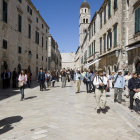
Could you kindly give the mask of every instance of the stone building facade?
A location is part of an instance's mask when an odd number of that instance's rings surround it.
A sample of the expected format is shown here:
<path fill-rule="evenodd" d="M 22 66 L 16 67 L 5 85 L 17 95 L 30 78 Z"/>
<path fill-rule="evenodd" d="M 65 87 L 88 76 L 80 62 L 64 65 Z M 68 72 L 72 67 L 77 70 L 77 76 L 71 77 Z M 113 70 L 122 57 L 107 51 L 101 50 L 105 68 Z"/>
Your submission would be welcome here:
<path fill-rule="evenodd" d="M 128 70 L 130 71 L 134 70 L 132 71 L 138 71 L 136 72 L 140 73 L 140 1 L 138 0 L 132 0 L 134 1 L 129 1 L 128 9 L 129 9 L 127 14 L 127 18 L 129 19 L 127 22 L 127 27 L 129 30 L 127 38 L 128 37 L 127 47 L 126 45 L 127 48 L 128 60 Z"/>
<path fill-rule="evenodd" d="M 59 70 L 60 72 L 62 60 L 61 55 L 58 49 L 58 45 L 56 41 L 55 41 L 51 35 L 49 35 L 48 38 L 48 70 L 50 71 L 55 70 Z"/>
<path fill-rule="evenodd" d="M 75 53 L 61 53 L 62 59 L 62 68 L 71 69 L 75 69 L 75 64 L 74 60 L 75 56 Z"/>
<path fill-rule="evenodd" d="M 48 70 L 48 57 L 49 39 L 48 41 L 49 35 L 49 27 L 31 1 L 32 0 L 1 0 L 0 3 L 0 47 L 0 74 L 4 69 L 8 69 L 12 72 L 14 68 L 17 68 L 18 72 L 22 69 L 30 69 L 32 73 L 32 77 L 34 81 L 35 80 L 38 74 L 39 69 L 42 68 L 46 70 Z M 55 51 L 57 50 L 58 58 L 59 63 L 55 63 L 55 65 L 59 65 L 60 66 L 55 66 L 60 69 L 61 61 L 60 57 L 61 59 L 60 53 L 57 46 L 56 50 L 52 50 L 52 53 L 56 53 Z"/>
<path fill-rule="evenodd" d="M 133 55 L 127 55 L 127 46 L 130 46 L 131 42 L 136 43 L 139 39 L 140 41 L 138 33 L 137 32 L 137 37 L 135 37 L 134 32 L 135 26 L 134 28 L 135 22 L 134 5 L 138 5 L 139 1 L 135 0 L 133 2 L 129 0 L 117 1 L 119 0 L 104 0 L 104 1 L 100 8 L 94 15 L 87 29 L 87 32 L 84 39 L 82 45 L 76 50 L 79 51 L 79 59 L 81 59 L 81 63 L 80 65 L 81 69 L 91 67 L 89 68 L 96 69 L 101 68 L 108 72 L 109 73 L 113 71 L 117 71 L 119 69 L 128 69 L 129 65 L 130 67 L 130 63 L 128 57 Z M 139 24 L 140 27 L 140 21 L 138 24 Z M 133 22 L 133 27 L 132 25 Z"/>

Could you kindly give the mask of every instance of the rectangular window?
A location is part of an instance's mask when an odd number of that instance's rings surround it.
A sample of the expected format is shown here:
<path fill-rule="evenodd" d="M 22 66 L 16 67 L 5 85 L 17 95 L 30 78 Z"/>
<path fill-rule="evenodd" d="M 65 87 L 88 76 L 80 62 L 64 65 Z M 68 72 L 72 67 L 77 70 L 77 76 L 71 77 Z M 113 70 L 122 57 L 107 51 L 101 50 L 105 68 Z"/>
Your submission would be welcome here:
<path fill-rule="evenodd" d="M 44 26 L 42 23 L 42 28 L 43 30 Z"/>
<path fill-rule="evenodd" d="M 109 0 L 108 3 L 108 18 L 112 17 L 111 16 L 111 0 Z"/>
<path fill-rule="evenodd" d="M 96 25 L 94 21 L 94 35 L 96 32 Z"/>
<path fill-rule="evenodd" d="M 21 3 L 22 3 L 22 0 L 17 0 Z"/>
<path fill-rule="evenodd" d="M 18 53 L 21 54 L 22 53 L 22 49 L 19 45 L 18 49 Z"/>
<path fill-rule="evenodd" d="M 91 57 L 91 44 L 89 47 L 89 57 Z"/>
<path fill-rule="evenodd" d="M 43 55 L 42 57 L 42 62 L 43 60 Z"/>
<path fill-rule="evenodd" d="M 27 10 L 30 15 L 32 15 L 32 10 L 27 4 Z"/>
<path fill-rule="evenodd" d="M 32 15 L 32 9 L 30 7 L 30 15 Z"/>
<path fill-rule="evenodd" d="M 115 25 L 114 28 L 114 47 L 118 46 L 117 45 L 117 25 Z"/>
<path fill-rule="evenodd" d="M 112 45 L 112 32 L 110 31 L 108 32 L 107 41 L 107 49 L 111 49 Z"/>
<path fill-rule="evenodd" d="M 46 33 L 48 33 L 48 30 L 46 28 Z"/>
<path fill-rule="evenodd" d="M 3 49 L 7 49 L 7 40 L 4 40 L 3 38 Z"/>
<path fill-rule="evenodd" d="M 44 38 L 42 36 L 42 48 L 44 44 Z"/>
<path fill-rule="evenodd" d="M 32 25 L 28 24 L 28 38 L 31 39 L 31 26 Z"/>
<path fill-rule="evenodd" d="M 8 8 L 6 7 L 8 7 L 6 2 L 4 1 L 6 0 L 3 0 L 3 20 L 6 24 L 7 22 L 8 12 Z"/>
<path fill-rule="evenodd" d="M 36 21 L 38 24 L 38 18 L 36 16 Z"/>
<path fill-rule="evenodd" d="M 46 51 L 48 48 L 48 41 L 46 41 Z"/>
<path fill-rule="evenodd" d="M 28 14 L 30 11 L 30 7 L 28 5 L 27 8 Z"/>
<path fill-rule="evenodd" d="M 88 61 L 87 60 L 87 51 L 85 51 L 84 56 L 84 62 Z"/>
<path fill-rule="evenodd" d="M 106 33 L 104 36 L 104 52 L 106 52 Z"/>
<path fill-rule="evenodd" d="M 92 41 L 92 57 L 94 53 L 94 48 L 93 43 Z"/>
<path fill-rule="evenodd" d="M 117 9 L 117 0 L 114 0 L 114 10 Z"/>
<path fill-rule="evenodd" d="M 102 38 L 100 38 L 100 54 L 102 54 Z"/>
<path fill-rule="evenodd" d="M 36 30 L 35 35 L 35 40 L 36 44 L 39 44 L 39 34 Z"/>
<path fill-rule="evenodd" d="M 22 19 L 21 15 L 18 15 L 18 31 L 21 32 L 22 32 Z"/>
<path fill-rule="evenodd" d="M 95 43 L 96 43 L 94 39 L 94 59 L 95 57 L 95 51 L 96 53 L 95 47 Z"/>
<path fill-rule="evenodd" d="M 140 8 L 139 8 L 135 10 L 135 34 L 139 32 L 140 32 Z"/>
<path fill-rule="evenodd" d="M 93 37 L 93 25 L 91 25 L 91 29 L 92 35 Z"/>
<path fill-rule="evenodd" d="M 104 25 L 106 22 L 106 6 L 104 9 Z"/>
<path fill-rule="evenodd" d="M 100 13 L 100 28 L 102 28 L 102 13 Z"/>
<path fill-rule="evenodd" d="M 36 54 L 36 59 L 38 59 L 38 54 Z"/>

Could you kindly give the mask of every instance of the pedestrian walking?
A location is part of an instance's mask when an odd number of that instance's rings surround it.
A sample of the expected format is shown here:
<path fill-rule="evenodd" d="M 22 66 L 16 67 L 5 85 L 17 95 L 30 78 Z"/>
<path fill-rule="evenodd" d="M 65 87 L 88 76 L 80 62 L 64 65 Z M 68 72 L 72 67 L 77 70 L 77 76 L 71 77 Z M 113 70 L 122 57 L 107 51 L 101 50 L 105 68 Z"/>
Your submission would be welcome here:
<path fill-rule="evenodd" d="M 43 69 L 40 69 L 39 75 L 38 76 L 38 80 L 40 84 L 40 91 L 43 91 L 45 79 L 45 72 L 44 74 Z"/>
<path fill-rule="evenodd" d="M 121 105 L 122 99 L 122 95 L 125 85 L 125 80 L 123 75 L 122 74 L 122 70 L 120 70 L 119 69 L 118 74 L 117 73 L 114 77 L 114 102 L 117 102 L 117 100 L 119 104 L 120 103 Z"/>
<path fill-rule="evenodd" d="M 131 72 L 127 72 L 125 76 L 124 75 L 125 83 L 125 92 L 124 97 L 125 95 L 128 99 L 129 96 L 129 93 L 128 82 L 132 77 L 130 73 Z"/>
<path fill-rule="evenodd" d="M 51 81 L 52 77 L 50 73 L 50 71 L 48 71 L 46 75 L 47 85 L 48 88 L 51 87 Z"/>
<path fill-rule="evenodd" d="M 129 93 L 130 97 L 130 107 L 129 107 L 132 111 L 133 107 L 134 97 L 136 93 L 140 92 L 140 80 L 137 76 L 137 73 L 136 72 L 132 72 L 132 77 L 128 82 L 128 87 L 130 91 Z"/>
<path fill-rule="evenodd" d="M 92 74 L 90 69 L 88 69 L 88 73 L 87 71 L 84 78 L 85 78 L 86 87 L 87 93 L 90 93 L 91 91 L 91 83 L 92 75 L 94 74 Z"/>
<path fill-rule="evenodd" d="M 80 93 L 80 88 L 82 77 L 81 72 L 80 74 L 80 70 L 77 70 L 75 74 L 75 78 L 74 78 L 76 82 L 76 93 Z"/>
<path fill-rule="evenodd" d="M 18 79 L 19 83 L 18 84 L 20 89 L 21 95 L 21 101 L 25 100 L 24 99 L 24 90 L 27 80 L 27 74 L 26 76 L 24 70 L 22 70 L 20 74 Z"/>
<path fill-rule="evenodd" d="M 2 72 L 1 77 L 3 85 L 3 89 L 6 89 L 8 86 L 7 87 L 8 83 L 8 75 L 7 70 L 4 70 L 4 72 Z"/>
<path fill-rule="evenodd" d="M 18 74 L 16 70 L 16 68 L 14 68 L 14 70 L 12 74 L 12 80 L 13 88 L 17 88 L 17 84 Z"/>
<path fill-rule="evenodd" d="M 66 87 L 66 80 L 67 76 L 65 68 L 64 67 L 61 73 L 62 81 L 62 88 Z"/>
<path fill-rule="evenodd" d="M 51 79 L 52 83 L 52 87 L 56 86 L 55 85 L 56 79 L 57 81 L 56 72 L 54 70 L 52 73 L 52 81 Z"/>
<path fill-rule="evenodd" d="M 103 111 L 101 112 L 105 113 L 106 101 L 106 93 L 105 88 L 107 84 L 107 77 L 103 76 L 103 70 L 101 69 L 99 69 L 98 72 L 99 75 L 94 78 L 94 84 L 96 87 L 95 93 L 96 97 L 96 105 L 97 113 L 101 113 L 99 112 Z"/>

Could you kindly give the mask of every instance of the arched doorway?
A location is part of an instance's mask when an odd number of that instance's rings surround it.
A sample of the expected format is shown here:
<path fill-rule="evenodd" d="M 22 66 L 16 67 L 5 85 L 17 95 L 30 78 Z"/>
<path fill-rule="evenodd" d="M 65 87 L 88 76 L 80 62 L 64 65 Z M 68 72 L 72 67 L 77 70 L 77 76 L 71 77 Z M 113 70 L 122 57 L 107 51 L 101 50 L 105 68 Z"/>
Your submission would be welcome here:
<path fill-rule="evenodd" d="M 1 70 L 3 71 L 8 69 L 8 65 L 6 61 L 3 61 L 1 64 Z"/>
<path fill-rule="evenodd" d="M 21 71 L 21 64 L 18 64 L 18 68 L 17 69 L 19 75 Z"/>
<path fill-rule="evenodd" d="M 108 68 L 108 74 L 110 75 L 111 74 L 110 65 Z"/>
<path fill-rule="evenodd" d="M 117 72 L 117 66 L 115 64 L 114 68 L 114 72 Z"/>
<path fill-rule="evenodd" d="M 135 66 L 136 67 L 136 71 L 139 75 L 140 73 L 140 61 L 138 61 Z"/>
<path fill-rule="evenodd" d="M 138 55 L 136 58 L 135 56 L 134 63 L 135 67 L 135 71 L 139 74 L 140 74 L 140 57 Z"/>

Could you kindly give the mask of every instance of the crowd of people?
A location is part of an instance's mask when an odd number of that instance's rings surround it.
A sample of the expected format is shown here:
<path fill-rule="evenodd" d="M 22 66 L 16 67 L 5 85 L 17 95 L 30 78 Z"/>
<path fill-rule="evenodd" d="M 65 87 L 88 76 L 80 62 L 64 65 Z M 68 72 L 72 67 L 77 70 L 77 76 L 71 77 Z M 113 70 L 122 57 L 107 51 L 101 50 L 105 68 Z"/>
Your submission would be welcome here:
<path fill-rule="evenodd" d="M 81 81 L 86 85 L 86 89 L 87 93 L 95 92 L 96 104 L 97 113 L 103 112 L 104 114 L 106 107 L 106 101 L 107 103 L 106 96 L 106 92 L 108 92 L 112 91 L 113 88 L 114 90 L 114 103 L 118 102 L 120 105 L 122 102 L 122 96 L 123 92 L 124 94 L 127 98 L 130 98 L 130 104 L 129 108 L 132 110 L 134 109 L 133 104 L 135 99 L 136 105 L 136 111 L 140 111 L 140 74 L 136 72 L 132 72 L 131 75 L 129 71 L 125 72 L 122 70 L 118 70 L 118 72 L 112 72 L 112 73 L 108 75 L 101 69 L 97 70 L 99 71 L 94 71 L 94 72 L 89 69 L 87 71 L 86 69 L 82 72 L 79 71 L 81 70 L 77 70 L 75 74 L 76 88 L 76 93 L 80 93 L 80 89 Z"/>
<path fill-rule="evenodd" d="M 86 90 L 87 93 L 95 93 L 97 114 L 98 113 L 103 112 L 104 114 L 106 107 L 106 101 L 107 103 L 106 96 L 106 92 L 112 92 L 114 88 L 114 103 L 118 102 L 120 105 L 122 102 L 122 97 L 123 93 L 127 98 L 130 98 L 130 104 L 129 108 L 132 110 L 134 109 L 133 105 L 135 99 L 136 105 L 136 110 L 140 111 L 140 73 L 134 72 L 131 73 L 127 71 L 127 72 L 121 71 L 123 70 L 118 70 L 118 72 L 112 72 L 111 74 L 107 74 L 101 69 L 93 71 L 91 69 L 85 70 L 81 72 L 80 70 L 76 70 L 76 71 L 68 69 L 68 70 L 64 68 L 60 71 L 56 70 L 52 71 L 46 71 L 41 68 L 38 74 L 38 78 L 37 80 L 40 86 L 40 91 L 46 90 L 46 89 L 51 87 L 55 87 L 55 83 L 60 81 L 60 79 L 62 83 L 61 87 L 64 88 L 66 87 L 66 83 L 72 81 L 76 82 L 76 94 L 80 92 L 80 88 L 82 83 L 84 83 Z M 25 87 L 30 87 L 32 80 L 32 74 L 30 70 L 23 70 L 22 69 L 20 73 L 16 72 L 16 67 L 12 73 L 8 70 L 6 70 L 2 73 L 1 74 L 1 78 L 3 82 L 3 89 L 10 88 L 11 78 L 12 80 L 12 87 L 15 88 L 19 87 L 21 94 L 21 101 L 25 100 L 24 99 L 24 91 Z"/>

